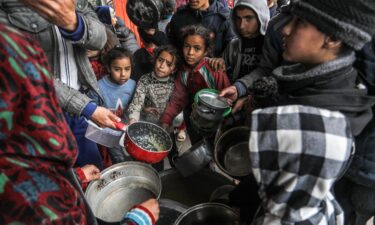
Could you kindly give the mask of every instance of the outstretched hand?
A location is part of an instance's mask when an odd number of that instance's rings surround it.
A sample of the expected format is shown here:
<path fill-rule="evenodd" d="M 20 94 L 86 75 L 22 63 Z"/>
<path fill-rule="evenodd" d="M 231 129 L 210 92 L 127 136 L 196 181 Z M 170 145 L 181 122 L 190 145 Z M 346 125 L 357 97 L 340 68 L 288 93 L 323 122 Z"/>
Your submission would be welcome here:
<path fill-rule="evenodd" d="M 75 10 L 76 0 L 21 0 L 24 4 L 32 9 L 36 12 L 42 17 L 51 23 L 66 30 L 70 31 L 74 31 L 77 27 L 78 22 Z"/>
<path fill-rule="evenodd" d="M 238 96 L 238 93 L 236 87 L 232 85 L 233 86 L 230 86 L 222 90 L 219 94 L 219 96 L 224 97 L 230 100 L 232 102 L 228 102 L 231 103 L 237 100 Z"/>
<path fill-rule="evenodd" d="M 98 126 L 103 127 L 107 127 L 111 128 L 116 129 L 114 122 L 120 122 L 121 120 L 121 119 L 110 111 L 110 110 L 103 107 L 98 106 L 94 112 L 91 117 L 91 120 L 95 122 Z"/>
<path fill-rule="evenodd" d="M 94 165 L 90 164 L 82 167 L 81 168 L 83 172 L 84 173 L 86 178 L 85 182 L 91 182 L 89 181 L 100 179 L 100 170 Z"/>
<path fill-rule="evenodd" d="M 140 204 L 142 206 L 146 208 L 150 211 L 153 216 L 156 222 L 159 218 L 160 208 L 159 203 L 156 199 L 152 198 L 152 199 L 147 200 L 144 202 Z"/>

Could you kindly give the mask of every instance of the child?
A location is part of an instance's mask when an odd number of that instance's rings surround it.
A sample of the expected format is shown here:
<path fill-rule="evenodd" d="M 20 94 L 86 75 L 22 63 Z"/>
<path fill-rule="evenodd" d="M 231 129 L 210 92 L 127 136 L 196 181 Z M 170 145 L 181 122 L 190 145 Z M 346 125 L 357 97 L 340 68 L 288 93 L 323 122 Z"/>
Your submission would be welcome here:
<path fill-rule="evenodd" d="M 212 36 L 212 32 L 206 28 L 200 25 L 187 26 L 182 35 L 184 44 L 182 50 L 185 62 L 183 69 L 179 73 L 176 79 L 174 91 L 160 120 L 164 129 L 171 125 L 173 119 L 183 110 L 188 133 L 192 144 L 198 142 L 201 138 L 194 131 L 190 129 L 189 118 L 191 111 L 191 105 L 193 102 L 194 95 L 200 90 L 206 88 L 211 88 L 221 90 L 230 85 L 229 80 L 224 72 L 220 71 L 214 72 L 209 65 L 206 56 L 210 55 L 213 48 Z"/>
<path fill-rule="evenodd" d="M 251 224 L 256 225 L 281 224 L 298 224 L 315 225 L 319 224 L 330 225 L 344 225 L 343 211 L 333 196 L 332 187 L 335 182 L 342 177 L 350 162 L 350 158 L 353 142 L 349 123 L 342 113 L 313 107 L 297 105 L 288 106 L 274 107 L 253 111 L 249 144 L 250 152 L 250 160 L 253 173 L 258 186 L 258 194 L 261 200 L 261 207 Z"/>
<path fill-rule="evenodd" d="M 352 134 L 356 137 L 356 147 L 361 147 L 357 141 L 368 139 L 362 132 L 373 116 L 371 108 L 375 105 L 374 97 L 370 96 L 366 87 L 352 65 L 355 59 L 353 50 L 359 50 L 375 35 L 375 2 L 363 0 L 355 1 L 332 0 L 328 1 L 314 0 L 301 0 L 291 3 L 291 12 L 294 17 L 282 30 L 284 45 L 283 59 L 292 62 L 296 62 L 295 64 L 283 66 L 276 68 L 271 76 L 255 82 L 252 89 L 255 96 L 270 96 L 260 99 L 257 103 L 264 103 L 267 99 L 269 104 L 262 106 L 296 104 L 300 104 L 340 111 L 347 117 L 350 122 Z M 347 174 L 341 181 L 349 181 L 350 185 L 338 183 L 336 190 L 336 197 L 345 210 L 346 223 L 351 224 L 355 221 L 365 220 L 371 217 L 368 212 L 375 212 L 375 205 L 370 197 L 375 195 L 375 191 L 368 182 L 373 182 L 374 168 L 374 159 L 361 148 L 358 148 Z M 352 202 L 361 202 L 361 205 L 366 205 L 366 209 L 354 206 Z M 363 189 L 357 193 L 351 193 L 349 187 L 353 187 L 358 190 Z M 359 225 L 365 222 L 358 222 Z"/>
<path fill-rule="evenodd" d="M 98 82 L 99 86 L 99 91 L 104 101 L 104 106 L 107 108 L 112 110 L 115 114 L 121 118 L 125 119 L 125 112 L 128 106 L 131 101 L 135 88 L 136 84 L 134 80 L 130 79 L 131 70 L 132 66 L 132 60 L 130 51 L 121 47 L 116 47 L 111 49 L 104 58 L 104 63 L 109 73 L 110 74 L 105 76 Z M 112 163 L 114 164 L 125 161 L 126 157 L 120 145 L 108 150 Z M 94 94 L 91 91 L 88 95 L 97 102 L 101 101 L 100 100 L 99 96 Z"/>
<path fill-rule="evenodd" d="M 174 89 L 175 72 L 178 70 L 181 60 L 177 51 L 172 45 L 165 45 L 157 48 L 154 52 L 154 67 L 153 72 L 143 75 L 138 82 L 134 97 L 129 107 L 129 117 L 130 123 L 132 123 L 140 120 L 154 123 L 158 123 L 161 115 L 165 108 Z M 180 129 L 178 136 L 180 141 L 184 135 L 184 130 Z"/>
<path fill-rule="evenodd" d="M 124 113 L 130 102 L 132 98 L 135 88 L 136 84 L 134 80 L 130 79 L 130 77 L 132 66 L 132 59 L 130 51 L 124 48 L 120 47 L 116 47 L 111 49 L 104 58 L 104 63 L 106 67 L 109 74 L 105 76 L 98 82 L 99 86 L 100 93 L 103 98 L 105 107 L 111 109 L 116 110 L 116 115 L 122 118 L 125 116 Z M 94 98 L 98 101 L 98 96 L 94 96 L 90 95 Z"/>

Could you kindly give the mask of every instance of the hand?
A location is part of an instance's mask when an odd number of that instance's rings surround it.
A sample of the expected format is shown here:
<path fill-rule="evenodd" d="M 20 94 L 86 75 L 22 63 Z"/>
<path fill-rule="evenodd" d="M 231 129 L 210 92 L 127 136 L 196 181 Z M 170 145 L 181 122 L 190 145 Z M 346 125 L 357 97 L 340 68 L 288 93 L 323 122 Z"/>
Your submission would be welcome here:
<path fill-rule="evenodd" d="M 103 107 L 98 106 L 94 112 L 91 117 L 91 120 L 95 122 L 98 126 L 103 127 L 107 127 L 111 128 L 116 129 L 114 122 L 120 122 L 121 120 L 121 119 L 110 111 L 110 110 Z"/>
<path fill-rule="evenodd" d="M 220 92 L 219 96 L 224 97 L 232 101 L 232 102 L 236 100 L 237 100 L 238 96 L 238 93 L 236 87 L 232 85 L 233 86 L 230 86 L 224 89 Z"/>
<path fill-rule="evenodd" d="M 249 96 L 244 96 L 246 97 L 242 97 L 237 100 L 233 108 L 232 109 L 232 113 L 236 113 L 238 111 L 242 110 L 242 109 L 247 102 L 249 102 L 250 98 Z"/>
<path fill-rule="evenodd" d="M 85 174 L 86 180 L 83 181 L 85 182 L 91 182 L 89 181 L 100 179 L 100 170 L 94 165 L 90 164 L 82 167 L 81 168 L 84 174 Z"/>
<path fill-rule="evenodd" d="M 156 116 L 160 115 L 159 114 L 159 112 L 157 108 L 153 107 L 146 107 L 142 110 L 146 113 L 153 114 Z"/>
<path fill-rule="evenodd" d="M 152 198 L 152 199 L 147 200 L 144 202 L 140 204 L 142 206 L 146 208 L 150 211 L 153 216 L 156 222 L 159 218 L 160 208 L 158 201 L 156 199 Z"/>
<path fill-rule="evenodd" d="M 76 27 L 77 27 L 78 21 L 75 10 L 75 6 L 76 2 L 75 0 L 21 0 L 24 4 L 32 9 L 36 12 L 42 17 L 51 23 L 65 29 L 69 31 L 75 31 Z"/>
<path fill-rule="evenodd" d="M 208 62 L 211 68 L 215 71 L 226 71 L 226 68 L 225 63 L 223 58 L 210 58 L 209 57 Z"/>

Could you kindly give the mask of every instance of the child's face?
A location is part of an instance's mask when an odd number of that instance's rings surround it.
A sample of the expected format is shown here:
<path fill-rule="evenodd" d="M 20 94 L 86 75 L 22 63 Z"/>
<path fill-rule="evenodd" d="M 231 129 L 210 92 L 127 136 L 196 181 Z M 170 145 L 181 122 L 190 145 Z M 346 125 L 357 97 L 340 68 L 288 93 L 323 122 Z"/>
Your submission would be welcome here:
<path fill-rule="evenodd" d="M 185 39 L 184 41 L 183 50 L 184 57 L 186 64 L 192 67 L 196 66 L 206 55 L 206 53 L 207 53 L 204 39 L 199 35 L 188 35 Z"/>
<path fill-rule="evenodd" d="M 282 56 L 286 61 L 301 63 L 307 65 L 314 65 L 321 64 L 324 60 L 327 51 L 325 47 L 325 41 L 327 37 L 324 33 L 320 32 L 315 26 L 305 20 L 301 19 L 295 16 L 282 30 L 284 51 Z"/>
<path fill-rule="evenodd" d="M 162 51 L 159 55 L 157 59 L 154 67 L 154 71 L 157 77 L 163 78 L 172 75 L 175 71 L 175 60 L 173 56 L 169 53 L 166 51 Z"/>
<path fill-rule="evenodd" d="M 121 85 L 125 83 L 130 77 L 131 71 L 131 63 L 129 58 L 119 58 L 121 59 L 116 59 L 111 62 L 110 69 L 110 77 L 113 82 L 118 84 Z"/>
<path fill-rule="evenodd" d="M 190 7 L 193 9 L 198 10 L 203 10 L 209 7 L 209 0 L 189 0 Z"/>
<path fill-rule="evenodd" d="M 254 11 L 249 8 L 244 8 L 242 9 L 236 9 L 235 12 L 234 18 L 236 27 L 241 36 L 242 37 L 247 38 L 251 38 L 257 35 L 259 30 L 259 26 L 257 18 L 257 16 L 254 12 Z"/>

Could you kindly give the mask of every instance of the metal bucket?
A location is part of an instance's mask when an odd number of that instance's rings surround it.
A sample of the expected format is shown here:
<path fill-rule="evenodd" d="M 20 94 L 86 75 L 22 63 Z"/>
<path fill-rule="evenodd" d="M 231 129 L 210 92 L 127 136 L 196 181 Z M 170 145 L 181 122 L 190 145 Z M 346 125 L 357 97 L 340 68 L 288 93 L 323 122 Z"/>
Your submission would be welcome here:
<path fill-rule="evenodd" d="M 161 180 L 157 171 L 147 164 L 133 161 L 116 164 L 106 169 L 101 172 L 101 179 L 91 182 L 87 188 L 85 194 L 87 201 L 96 217 L 105 222 L 120 222 L 124 214 L 132 207 L 137 204 L 139 204 L 150 198 L 159 198 L 161 193 Z"/>
<path fill-rule="evenodd" d="M 159 218 L 157 222 L 156 221 L 156 225 L 173 225 L 177 219 L 181 214 L 189 208 L 178 202 L 168 199 L 160 199 L 159 201 L 160 209 Z"/>

